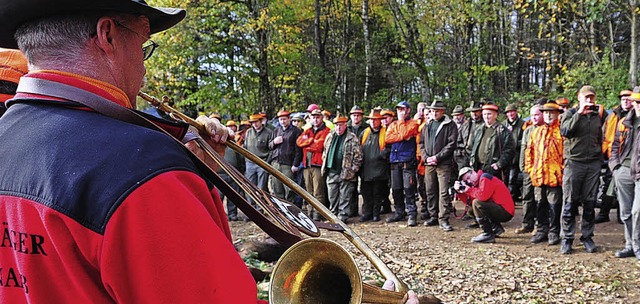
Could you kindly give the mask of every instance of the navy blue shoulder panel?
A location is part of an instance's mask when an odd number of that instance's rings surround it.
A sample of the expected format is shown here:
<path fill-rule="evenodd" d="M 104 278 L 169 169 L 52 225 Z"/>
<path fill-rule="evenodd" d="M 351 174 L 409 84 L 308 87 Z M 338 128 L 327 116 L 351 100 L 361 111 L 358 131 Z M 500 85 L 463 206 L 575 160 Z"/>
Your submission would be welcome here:
<path fill-rule="evenodd" d="M 494 178 L 494 174 L 493 176 L 492 174 L 483 172 L 482 176 L 480 177 L 486 178 L 490 180 L 492 180 Z"/>
<path fill-rule="evenodd" d="M 11 106 L 0 121 L 0 194 L 23 197 L 41 203 L 66 215 L 88 228 L 102 234 L 110 217 L 128 195 L 144 182 L 164 172 L 176 170 L 198 172 L 181 145 L 162 133 L 109 118 L 97 113 L 57 106 L 29 103 L 22 103 Z"/>

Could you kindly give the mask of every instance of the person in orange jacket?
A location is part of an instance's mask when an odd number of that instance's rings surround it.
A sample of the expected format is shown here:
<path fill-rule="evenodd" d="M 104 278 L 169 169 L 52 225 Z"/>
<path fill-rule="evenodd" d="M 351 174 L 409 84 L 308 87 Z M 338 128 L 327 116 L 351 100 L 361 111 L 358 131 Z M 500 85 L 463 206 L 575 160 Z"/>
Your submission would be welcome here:
<path fill-rule="evenodd" d="M 408 226 L 416 226 L 417 207 L 415 202 L 417 158 L 416 159 L 418 129 L 419 125 L 416 120 L 411 119 L 411 108 L 408 102 L 404 101 L 397 104 L 396 108 L 398 120 L 391 123 L 387 128 L 385 139 L 386 145 L 391 145 L 390 159 L 391 167 L 391 185 L 395 208 L 395 215 L 386 219 L 387 222 L 395 222 L 403 220 L 408 212 L 409 217 L 408 222 Z"/>
<path fill-rule="evenodd" d="M 535 244 L 546 241 L 551 245 L 557 245 L 560 241 L 560 217 L 562 205 L 562 182 L 564 139 L 560 133 L 560 124 L 558 118 L 562 110 L 561 106 L 553 102 L 549 102 L 540 109 L 543 113 L 544 124 L 534 129 L 525 149 L 524 169 L 530 177 L 531 183 L 534 187 L 534 196 L 536 204 L 537 231 L 530 241 Z"/>
<path fill-rule="evenodd" d="M 605 160 L 607 160 L 611 157 L 612 145 L 615 135 L 618 122 L 624 118 L 634 107 L 630 98 L 632 91 L 628 90 L 621 90 L 618 96 L 620 99 L 620 105 L 613 109 L 606 119 L 603 126 L 603 135 L 602 150 Z M 606 170 L 602 177 L 603 182 L 601 183 L 598 198 L 601 202 L 600 209 L 595 220 L 596 224 L 610 221 L 609 213 L 613 206 L 616 205 L 616 198 L 613 193 L 608 191 L 612 182 L 615 184 L 611 170 Z M 618 213 L 618 220 L 621 224 L 620 213 Z M 607 195 L 609 193 L 612 195 Z"/>
<path fill-rule="evenodd" d="M 326 204 L 326 186 L 325 179 L 321 174 L 323 147 L 325 140 L 331 130 L 324 124 L 322 111 L 318 108 L 311 111 L 311 127 L 307 129 L 297 138 L 296 143 L 303 151 L 302 161 L 304 166 L 303 174 L 307 191 L 321 202 Z M 312 208 L 310 214 L 315 220 L 322 220 L 322 216 L 317 211 Z"/>

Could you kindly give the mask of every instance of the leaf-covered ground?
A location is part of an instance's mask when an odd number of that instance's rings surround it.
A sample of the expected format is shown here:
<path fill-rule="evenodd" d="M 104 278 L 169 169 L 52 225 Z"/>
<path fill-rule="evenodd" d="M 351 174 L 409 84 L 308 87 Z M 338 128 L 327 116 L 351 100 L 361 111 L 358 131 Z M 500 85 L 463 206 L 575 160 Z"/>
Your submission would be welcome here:
<path fill-rule="evenodd" d="M 530 235 L 519 235 L 514 232 L 521 222 L 521 210 L 517 209 L 516 218 L 504 225 L 507 230 L 494 244 L 472 244 L 469 239 L 478 234 L 479 230 L 464 229 L 465 222 L 452 220 L 455 231 L 446 233 L 437 227 L 407 227 L 405 223 L 357 223 L 357 218 L 352 218 L 349 226 L 356 231 L 393 271 L 413 289 L 420 293 L 432 294 L 447 303 L 640 303 L 640 263 L 636 258 L 618 259 L 612 254 L 624 244 L 622 226 L 614 221 L 596 225 L 594 240 L 598 246 L 597 253 L 586 253 L 578 240 L 574 246 L 575 252 L 570 255 L 559 255 L 559 245 L 549 246 L 545 243 L 529 244 Z M 365 280 L 379 280 L 380 276 L 367 260 L 340 234 L 326 231 L 322 236 L 339 242 L 355 257 Z M 264 238 L 264 234 L 253 223 L 231 222 L 232 232 L 237 241 Z M 268 288 L 265 282 L 260 288 Z M 611 215 L 615 219 L 614 210 Z"/>

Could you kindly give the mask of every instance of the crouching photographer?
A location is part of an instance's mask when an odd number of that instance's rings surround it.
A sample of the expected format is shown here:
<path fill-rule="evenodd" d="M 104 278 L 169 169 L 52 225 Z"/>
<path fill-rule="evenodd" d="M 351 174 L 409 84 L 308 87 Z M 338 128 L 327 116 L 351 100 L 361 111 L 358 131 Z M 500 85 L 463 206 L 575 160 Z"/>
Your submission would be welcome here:
<path fill-rule="evenodd" d="M 485 173 L 481 170 L 475 171 L 469 167 L 464 167 L 459 172 L 459 180 L 454 183 L 454 189 L 459 193 L 466 193 L 473 199 L 472 206 L 475 216 L 484 233 L 472 238 L 472 242 L 481 243 L 495 243 L 495 237 L 501 234 L 505 231 L 501 224 L 512 219 L 514 214 L 515 208 L 513 199 L 507 186 L 499 179 L 488 173 Z"/>

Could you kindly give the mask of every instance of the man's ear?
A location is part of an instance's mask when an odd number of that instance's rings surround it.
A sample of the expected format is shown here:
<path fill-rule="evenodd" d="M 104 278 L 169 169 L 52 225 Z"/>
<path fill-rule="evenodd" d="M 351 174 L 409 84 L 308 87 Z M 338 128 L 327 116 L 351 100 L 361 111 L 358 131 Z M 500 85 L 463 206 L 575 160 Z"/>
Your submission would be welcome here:
<path fill-rule="evenodd" d="M 112 57 L 115 52 L 114 37 L 117 25 L 112 19 L 107 17 L 103 17 L 98 20 L 96 27 L 96 44 L 108 57 Z"/>

